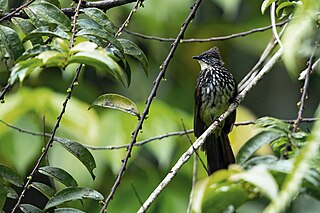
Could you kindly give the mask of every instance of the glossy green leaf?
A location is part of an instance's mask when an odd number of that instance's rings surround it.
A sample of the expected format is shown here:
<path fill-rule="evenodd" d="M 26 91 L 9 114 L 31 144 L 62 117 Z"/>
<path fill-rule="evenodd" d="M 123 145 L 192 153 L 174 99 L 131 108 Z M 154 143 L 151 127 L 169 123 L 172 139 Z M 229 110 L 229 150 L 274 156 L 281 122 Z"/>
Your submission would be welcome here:
<path fill-rule="evenodd" d="M 41 213 L 44 212 L 40 209 L 30 204 L 20 204 L 19 207 L 22 212 L 27 213 Z"/>
<path fill-rule="evenodd" d="M 71 57 L 69 59 L 69 63 L 81 63 L 95 67 L 96 69 L 105 71 L 111 75 L 113 77 L 117 79 L 125 86 L 128 84 L 127 77 L 120 66 L 112 59 L 107 51 L 103 50 L 98 50 L 83 52 L 79 52 L 75 54 Z"/>
<path fill-rule="evenodd" d="M 70 208 L 58 208 L 53 211 L 56 213 L 85 213 L 85 212 L 78 209 Z"/>
<path fill-rule="evenodd" d="M 43 64 L 42 60 L 37 58 L 32 58 L 25 61 L 22 61 L 18 63 L 13 67 L 11 72 L 10 77 L 7 82 L 11 85 L 13 85 L 16 81 L 20 81 L 21 82 L 33 71 L 40 69 L 40 68 Z"/>
<path fill-rule="evenodd" d="M 56 141 L 63 146 L 67 151 L 74 155 L 77 159 L 81 161 L 81 162 L 87 169 L 91 175 L 92 178 L 95 179 L 95 174 L 94 176 L 93 171 L 96 167 L 96 164 L 94 159 L 92 155 L 89 150 L 79 143 L 72 141 L 71 141 L 67 139 L 62 139 Z"/>
<path fill-rule="evenodd" d="M 240 149 L 236 157 L 236 163 L 238 164 L 242 164 L 246 162 L 262 145 L 271 143 L 271 142 L 276 140 L 280 138 L 281 137 L 286 136 L 282 133 L 277 131 L 263 131 L 257 134 L 246 142 Z"/>
<path fill-rule="evenodd" d="M 0 14 L 1 14 L 6 11 L 7 11 L 8 7 L 8 0 L 0 0 Z"/>
<path fill-rule="evenodd" d="M 18 197 L 18 195 L 16 191 L 12 188 L 8 186 L 4 186 L 4 187 L 7 192 L 7 197 L 13 199 L 17 199 Z"/>
<path fill-rule="evenodd" d="M 44 25 L 51 24 L 55 24 L 57 25 L 64 30 L 68 31 L 69 30 L 71 26 L 71 22 L 69 18 L 56 6 L 53 4 L 46 2 L 36 2 L 24 9 L 24 10 L 33 22 L 33 23 L 37 22 L 43 26 Z"/>
<path fill-rule="evenodd" d="M 54 47 L 58 49 L 58 50 L 62 52 L 70 54 L 69 53 L 70 49 L 69 45 L 70 47 L 70 43 L 65 40 L 59 38 L 55 38 L 53 44 Z"/>
<path fill-rule="evenodd" d="M 279 119 L 272 117 L 264 117 L 260 118 L 254 123 L 258 126 L 262 128 L 273 129 L 283 131 L 285 133 L 289 132 L 291 127 L 291 125 L 282 121 Z"/>
<path fill-rule="evenodd" d="M 134 102 L 127 98 L 123 96 L 116 94 L 106 94 L 99 96 L 91 105 L 89 108 L 89 109 L 95 106 L 99 106 L 109 108 L 115 109 L 134 115 L 140 118 L 140 114 L 139 110 L 137 106 Z"/>
<path fill-rule="evenodd" d="M 71 48 L 70 52 L 73 53 L 75 53 L 83 51 L 93 51 L 98 48 L 98 45 L 92 42 L 86 41 L 84 42 L 82 42 L 77 44 L 72 48 Z"/>
<path fill-rule="evenodd" d="M 25 51 L 22 56 L 18 58 L 16 62 L 19 62 L 24 61 L 30 58 L 32 58 L 38 55 L 43 52 L 51 50 L 53 50 L 57 51 L 58 50 L 53 47 L 48 45 L 41 45 L 37 44 L 39 45 L 34 45 L 33 48 L 31 48 Z"/>
<path fill-rule="evenodd" d="M 19 187 L 22 187 L 23 185 L 24 184 L 22 179 L 15 171 L 8 167 L 3 165 L 0 165 L 0 176 L 3 180 L 12 184 Z"/>
<path fill-rule="evenodd" d="M 83 29 L 101 29 L 101 25 L 100 25 L 96 22 L 90 19 L 79 19 L 77 23 L 80 28 Z"/>
<path fill-rule="evenodd" d="M 30 22 L 30 20 L 25 19 L 17 17 L 14 17 L 11 19 L 14 24 L 21 29 L 21 30 L 25 35 L 29 35 L 32 31 L 36 29 L 34 25 Z M 43 44 L 43 39 L 39 37 L 34 37 L 36 38 L 30 38 L 30 41 L 35 45 Z"/>
<path fill-rule="evenodd" d="M 24 48 L 20 39 L 18 35 L 15 31 L 8 27 L 0 25 L 0 41 L 4 46 L 6 50 L 9 54 L 12 59 L 15 60 L 20 56 L 21 56 L 24 51 Z"/>
<path fill-rule="evenodd" d="M 58 7 L 59 8 L 61 8 L 61 4 L 59 0 L 43 0 L 50 3 Z"/>
<path fill-rule="evenodd" d="M 57 37 L 68 40 L 70 39 L 70 36 L 60 28 L 58 27 L 53 30 L 50 30 L 49 26 L 44 26 L 36 29 L 29 33 L 23 40 L 24 41 L 26 41 L 32 38 L 38 38 L 44 36 L 48 36 Z"/>
<path fill-rule="evenodd" d="M 30 184 L 30 188 L 31 187 L 37 190 L 47 197 L 49 199 L 54 195 L 56 191 L 51 187 L 45 184 L 38 182 L 33 182 Z"/>
<path fill-rule="evenodd" d="M 261 7 L 261 12 L 263 15 L 265 11 L 272 3 L 278 1 L 276 0 L 264 0 Z"/>
<path fill-rule="evenodd" d="M 134 43 L 132 41 L 124 39 L 119 39 L 120 42 L 124 49 L 124 53 L 131 56 L 135 58 L 140 62 L 145 73 L 148 77 L 149 70 L 149 66 L 147 58 L 143 51 Z"/>
<path fill-rule="evenodd" d="M 55 51 L 49 50 L 50 51 L 46 51 L 39 54 L 37 58 L 42 60 L 43 65 L 46 67 L 61 67 L 61 68 L 65 67 L 68 63 L 67 58 L 68 60 L 68 55 L 67 53 L 63 53 Z"/>
<path fill-rule="evenodd" d="M 110 33 L 106 31 L 101 29 L 96 29 L 92 28 L 90 29 L 83 29 L 77 32 L 76 35 L 77 36 L 81 36 L 87 38 L 87 36 L 91 36 L 89 38 L 92 36 L 99 38 L 111 43 L 113 45 L 121 52 L 123 52 L 124 51 L 122 46 L 120 42 L 115 38 L 115 36 Z"/>
<path fill-rule="evenodd" d="M 109 31 L 109 32 L 114 34 L 117 32 L 118 28 L 114 26 L 112 22 L 111 22 L 107 16 L 102 10 L 95 8 L 87 8 L 83 9 L 84 13 L 94 21 L 100 25 L 104 27 L 105 30 Z"/>
<path fill-rule="evenodd" d="M 77 182 L 76 181 L 69 173 L 64 170 L 60 168 L 48 166 L 44 167 L 39 168 L 39 172 L 42 174 L 46 175 L 60 182 L 66 186 L 68 187 L 71 186 L 78 186 Z"/>
<path fill-rule="evenodd" d="M 91 199 L 96 200 L 98 201 L 103 200 L 103 196 L 98 192 L 94 190 L 89 188 L 75 187 L 68 187 L 57 192 L 48 202 L 45 207 L 45 209 L 49 209 L 50 208 L 64 203 L 70 201 L 86 199 Z"/>

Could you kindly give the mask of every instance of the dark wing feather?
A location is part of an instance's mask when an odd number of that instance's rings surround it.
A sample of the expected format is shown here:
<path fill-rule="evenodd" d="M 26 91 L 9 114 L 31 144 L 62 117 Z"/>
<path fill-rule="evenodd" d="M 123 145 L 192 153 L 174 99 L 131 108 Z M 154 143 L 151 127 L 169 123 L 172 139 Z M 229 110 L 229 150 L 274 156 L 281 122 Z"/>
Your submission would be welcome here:
<path fill-rule="evenodd" d="M 201 81 L 198 77 L 195 93 L 195 100 L 194 117 L 194 134 L 197 138 L 198 137 L 206 130 L 206 127 L 200 116 L 201 100 L 201 85 L 199 85 L 203 83 Z"/>

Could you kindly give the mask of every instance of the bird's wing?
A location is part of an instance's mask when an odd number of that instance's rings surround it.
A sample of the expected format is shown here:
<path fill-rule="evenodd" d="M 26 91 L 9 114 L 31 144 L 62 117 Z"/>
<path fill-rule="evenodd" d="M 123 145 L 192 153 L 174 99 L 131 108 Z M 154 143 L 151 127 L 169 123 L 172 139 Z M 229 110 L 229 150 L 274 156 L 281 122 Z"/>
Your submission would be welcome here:
<path fill-rule="evenodd" d="M 200 115 L 201 103 L 201 85 L 199 84 L 202 84 L 201 80 L 198 79 L 195 92 L 195 100 L 194 117 L 194 133 L 196 137 L 199 137 L 206 129 L 205 123 L 202 120 Z"/>

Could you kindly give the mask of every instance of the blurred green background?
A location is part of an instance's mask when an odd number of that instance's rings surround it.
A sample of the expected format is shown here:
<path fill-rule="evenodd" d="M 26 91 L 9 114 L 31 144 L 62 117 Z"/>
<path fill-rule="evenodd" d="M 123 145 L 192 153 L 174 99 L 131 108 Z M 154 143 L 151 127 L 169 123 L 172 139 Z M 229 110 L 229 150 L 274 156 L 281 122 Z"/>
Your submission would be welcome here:
<path fill-rule="evenodd" d="M 88 111 L 88 106 L 100 95 L 106 93 L 118 93 L 128 97 L 139 105 L 140 111 L 144 109 L 146 100 L 150 92 L 161 65 L 169 51 L 171 43 L 143 39 L 123 32 L 122 36 L 134 41 L 147 55 L 150 67 L 150 74 L 147 79 L 139 65 L 135 60 L 130 61 L 132 76 L 131 86 L 127 89 L 107 76 L 102 76 L 88 66 L 80 78 L 57 134 L 84 144 L 97 146 L 126 144 L 130 142 L 131 134 L 138 122 L 135 117 L 118 111 L 95 108 Z M 195 81 L 200 69 L 199 64 L 190 58 L 214 46 L 219 47 L 226 66 L 234 75 L 238 82 L 253 67 L 272 35 L 271 30 L 223 41 L 199 43 L 181 43 L 169 65 L 165 78 L 161 83 L 159 90 L 138 139 L 142 140 L 158 135 L 183 129 L 181 119 L 188 130 L 193 127 L 193 100 Z M 60 110 L 73 74 L 54 69 L 47 69 L 38 76 L 31 76 L 21 85 L 16 86 L 7 96 L 5 104 L 0 104 L 0 119 L 21 128 L 36 132 L 51 131 Z M 110 206 L 109 212 L 134 212 L 141 206 L 135 193 L 134 188 L 142 201 L 146 199 L 181 155 L 190 145 L 187 138 L 178 136 L 162 139 L 134 149 L 128 168 L 117 192 Z M 261 2 L 253 0 L 242 1 L 238 0 L 212 0 L 203 2 L 195 18 L 188 29 L 185 38 L 204 38 L 231 34 L 269 25 L 270 19 L 268 14 L 262 15 L 260 11 Z M 258 117 L 271 116 L 283 119 L 295 119 L 297 112 L 297 103 L 300 98 L 300 89 L 302 83 L 290 77 L 280 61 L 273 69 L 248 95 L 238 111 L 238 121 L 253 120 Z M 70 172 L 82 186 L 92 187 L 106 196 L 109 192 L 124 156 L 125 150 L 109 150 L 91 151 L 98 165 L 94 172 L 97 178 L 93 181 L 84 166 L 75 158 L 55 143 L 48 153 L 50 165 L 61 167 Z M 189 0 L 166 0 L 158 1 L 146 0 L 143 7 L 138 10 L 129 24 L 128 30 L 148 35 L 174 38 L 179 31 L 182 23 L 188 14 L 193 1 Z M 45 139 L 20 133 L 1 124 L 0 129 L 0 163 L 11 167 L 24 177 L 28 175 L 39 155 L 46 141 Z M 192 160 L 185 165 L 152 206 L 149 212 L 185 212 L 191 188 L 192 170 Z M 310 82 L 309 93 L 303 117 L 312 116 L 319 102 L 320 79 L 318 75 L 313 75 Z M 236 127 L 231 139 L 235 152 L 256 130 L 249 126 L 244 127 Z M 133 4 L 107 10 L 108 17 L 118 26 L 124 21 Z M 319 203 L 305 196 L 301 203 L 297 202 L 290 212 L 301 212 L 301 207 L 306 212 Z M 237 212 L 260 212 L 262 207 L 268 203 L 264 200 L 250 202 Z M 97 212 L 100 207 L 94 201 L 85 201 L 83 205 L 78 201 L 69 204 L 89 212 Z M 24 202 L 41 202 L 40 195 L 29 189 Z M 9 73 L 2 68 L 0 75 L 0 84 L 5 86 Z M 206 176 L 204 169 L 199 165 L 199 179 Z M 63 7 L 69 7 L 72 1 L 61 0 Z M 9 1 L 12 7 L 16 7 L 21 1 Z M 38 175 L 36 179 L 47 181 L 43 176 Z M 10 209 L 11 200 L 5 208 Z M 306 61 L 302 61 L 301 67 L 305 66 Z M 266 148 L 262 153 L 269 152 Z"/>

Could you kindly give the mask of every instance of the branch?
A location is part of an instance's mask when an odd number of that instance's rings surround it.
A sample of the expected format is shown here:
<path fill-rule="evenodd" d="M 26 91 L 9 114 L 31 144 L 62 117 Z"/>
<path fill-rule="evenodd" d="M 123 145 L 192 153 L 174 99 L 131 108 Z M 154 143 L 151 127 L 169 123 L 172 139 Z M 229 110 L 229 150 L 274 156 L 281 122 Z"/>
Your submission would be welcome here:
<path fill-rule="evenodd" d="M 27 189 L 35 173 L 38 169 L 42 160 L 44 159 L 48 152 L 54 140 L 55 135 L 57 130 L 58 129 L 63 116 L 66 110 L 67 105 L 69 100 L 70 100 L 73 90 L 74 86 L 77 85 L 78 80 L 82 65 L 80 65 L 77 70 L 73 80 L 72 81 L 68 89 L 67 90 L 67 95 L 64 102 L 63 101 L 63 106 L 61 111 L 58 117 L 47 144 L 45 148 L 40 156 L 37 161 L 31 172 L 27 178 L 27 180 L 19 197 L 18 198 L 17 202 L 12 210 L 12 213 L 14 213 L 18 207 L 21 202 L 21 201 L 24 196 Z M 82 1 L 83 0 L 79 0 L 78 5 L 80 5 Z M 76 19 L 78 15 L 79 14 L 75 14 L 74 19 Z M 76 13 L 79 12 L 79 6 L 77 6 L 77 10 L 78 9 Z M 76 20 L 74 20 L 74 23 L 76 23 Z M 73 43 L 73 41 L 70 42 Z"/>
<path fill-rule="evenodd" d="M 253 29 L 247 31 L 229 35 L 225 36 L 214 37 L 202 39 L 183 39 L 180 41 L 181 43 L 200 42 L 206 42 L 219 41 L 231 39 L 239 37 L 242 37 L 251 34 L 268 30 L 272 28 L 272 25 Z M 153 40 L 165 42 L 172 42 L 176 39 L 172 38 L 165 38 L 154 36 L 145 35 L 140 33 L 134 32 L 127 30 L 125 30 L 126 33 L 145 39 Z M 280 27 L 284 25 L 290 21 L 289 19 L 287 20 L 276 24 L 276 26 Z"/>
<path fill-rule="evenodd" d="M 143 205 L 137 212 L 141 213 L 146 211 L 158 196 L 161 192 L 169 183 L 174 177 L 182 166 L 187 162 L 193 153 L 194 149 L 198 149 L 204 142 L 204 141 L 213 130 L 215 130 L 218 125 L 222 121 L 232 112 L 237 108 L 240 103 L 245 97 L 248 92 L 256 85 L 258 81 L 262 79 L 264 75 L 270 71 L 273 66 L 282 55 L 282 49 L 279 49 L 262 69 L 259 73 L 237 97 L 235 102 L 231 104 L 227 111 L 222 114 L 194 143 L 192 147 L 191 145 L 188 150 L 181 156 L 177 162 L 168 173 L 166 176 L 156 188 L 150 195 Z"/>
<path fill-rule="evenodd" d="M 193 133 L 193 129 L 189 129 L 191 130 L 186 130 L 167 133 L 152 137 L 135 143 L 134 146 L 140 147 L 148 143 L 152 142 L 156 140 L 160 140 L 168 137 L 177 136 L 182 136 L 187 134 L 191 134 Z M 0 119 L 0 122 L 7 126 L 8 127 L 13 129 L 21 133 L 27 134 L 35 136 L 47 137 L 51 137 L 51 133 L 45 133 L 35 132 L 23 129 L 10 124 Z M 119 145 L 99 146 L 95 146 L 83 144 L 81 144 L 85 147 L 92 150 L 115 150 L 128 148 L 129 144 Z M 235 126 L 254 125 L 256 121 L 244 121 L 240 122 L 237 122 L 233 125 Z M 318 119 L 316 118 L 301 118 L 300 123 L 304 122 L 307 123 L 314 122 Z M 54 137 L 54 141 L 58 142 L 63 141 L 69 140 L 70 139 L 58 137 Z M 297 120 L 293 119 L 285 119 L 281 121 L 292 124 Z"/>
<path fill-rule="evenodd" d="M 5 21 L 3 20 L 9 19 L 15 15 L 17 13 L 18 13 L 24 8 L 28 6 L 36 0 L 30 0 L 28 1 L 24 4 L 18 7 L 11 12 L 6 14 L 2 17 L 0 18 L 0 22 Z"/>
<path fill-rule="evenodd" d="M 307 97 L 307 89 L 309 85 L 310 75 L 312 68 L 313 61 L 314 59 L 314 55 L 317 48 L 318 43 L 316 42 L 311 55 L 308 61 L 308 65 L 306 70 L 306 74 L 303 87 L 302 90 L 302 94 L 299 103 L 299 108 L 297 117 L 293 124 L 293 127 L 292 132 L 296 132 L 298 129 L 300 121 L 301 123 L 302 118 L 302 114 L 304 109 L 306 97 Z M 286 144 L 284 151 L 281 154 L 281 159 L 287 159 L 288 157 L 288 152 L 291 151 L 292 144 L 289 140 Z"/>
<path fill-rule="evenodd" d="M 141 117 L 139 122 L 133 134 L 132 135 L 132 140 L 129 145 L 127 149 L 125 157 L 122 161 L 122 164 L 115 181 L 113 185 L 109 194 L 104 202 L 103 206 L 100 211 L 100 213 L 101 213 L 105 212 L 117 189 L 120 184 L 123 175 L 127 165 L 129 158 L 130 158 L 132 149 L 137 137 L 139 133 L 139 130 L 142 129 L 142 125 L 144 120 L 147 115 L 149 109 L 147 103 L 147 106 Z M 142 4 L 143 0 L 137 0 L 134 6 L 130 12 L 127 18 L 119 29 L 115 35 L 115 36 L 119 36 L 122 31 L 124 28 L 128 23 L 132 17 L 133 14 L 138 8 Z M 151 103 L 150 101 L 149 108 Z"/>

